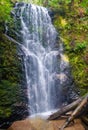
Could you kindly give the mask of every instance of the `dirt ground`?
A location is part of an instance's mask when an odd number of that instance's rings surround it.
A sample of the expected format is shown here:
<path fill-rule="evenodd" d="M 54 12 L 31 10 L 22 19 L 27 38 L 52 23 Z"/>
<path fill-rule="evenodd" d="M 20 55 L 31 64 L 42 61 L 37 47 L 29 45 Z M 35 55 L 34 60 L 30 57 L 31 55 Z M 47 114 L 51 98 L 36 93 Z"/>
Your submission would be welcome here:
<path fill-rule="evenodd" d="M 61 120 L 49 121 L 38 118 L 34 119 L 28 119 L 20 121 L 18 121 L 14 122 L 8 130 L 59 130 L 59 129 L 65 121 L 66 120 Z M 75 123 L 72 123 L 66 128 L 63 130 L 85 130 L 80 120 L 78 120 L 78 119 L 73 122 Z"/>

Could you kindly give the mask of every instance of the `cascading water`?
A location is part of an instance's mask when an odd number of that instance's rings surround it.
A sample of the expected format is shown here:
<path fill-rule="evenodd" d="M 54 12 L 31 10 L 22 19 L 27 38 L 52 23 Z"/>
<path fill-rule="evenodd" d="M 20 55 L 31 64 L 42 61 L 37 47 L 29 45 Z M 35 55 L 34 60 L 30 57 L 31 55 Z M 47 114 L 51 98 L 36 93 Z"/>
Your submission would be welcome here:
<path fill-rule="evenodd" d="M 30 113 L 32 114 L 41 112 L 48 111 L 51 109 L 54 109 L 54 101 L 52 98 L 52 95 L 55 99 L 56 96 L 55 91 L 56 91 L 55 86 L 55 81 L 54 81 L 52 76 L 55 71 L 56 67 L 55 62 L 57 54 L 58 56 L 58 51 L 51 49 L 53 48 L 56 41 L 56 32 L 54 27 L 52 26 L 50 16 L 49 18 L 48 12 L 44 7 L 40 7 L 32 5 L 26 5 L 26 4 L 22 7 L 21 8 L 21 17 L 20 15 L 22 29 L 21 31 L 23 38 L 24 47 L 27 49 L 25 53 L 26 54 L 25 57 L 24 61 L 26 77 L 28 92 L 29 103 L 30 109 Z M 53 103 L 49 100 L 53 100 Z M 26 15 L 25 17 L 24 14 Z M 26 12 L 26 14 L 24 13 Z M 25 18 L 26 17 L 26 20 Z"/>
<path fill-rule="evenodd" d="M 17 41 L 18 41 L 22 51 L 23 51 L 24 55 L 24 59 L 25 73 L 27 86 L 29 103 L 29 110 L 30 114 L 40 113 L 49 111 L 57 108 L 63 100 L 62 91 L 63 91 L 62 86 L 65 86 L 65 88 L 67 88 L 66 86 L 68 81 L 69 69 L 69 65 L 68 61 L 64 60 L 66 58 L 63 54 L 63 48 L 62 44 L 57 45 L 59 46 L 57 49 L 56 41 L 57 37 L 57 33 L 53 25 L 52 25 L 50 17 L 46 8 L 37 6 L 31 4 L 17 3 L 13 13 L 15 20 L 15 27 L 13 32 L 15 36 Z M 65 95 L 67 94 L 68 96 L 68 90 Z"/>

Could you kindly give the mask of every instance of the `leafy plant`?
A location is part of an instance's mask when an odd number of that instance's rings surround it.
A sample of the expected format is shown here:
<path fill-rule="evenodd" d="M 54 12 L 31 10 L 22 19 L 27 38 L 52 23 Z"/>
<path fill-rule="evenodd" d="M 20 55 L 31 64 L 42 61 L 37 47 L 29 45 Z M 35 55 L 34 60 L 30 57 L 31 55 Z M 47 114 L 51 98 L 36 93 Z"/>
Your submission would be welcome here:
<path fill-rule="evenodd" d="M 12 8 L 12 6 L 10 0 L 0 0 L 0 22 L 5 21 L 3 20 L 8 20 L 10 17 L 10 12 Z"/>
<path fill-rule="evenodd" d="M 83 50 L 87 47 L 87 43 L 85 42 L 81 43 L 77 43 L 75 48 L 74 49 L 75 52 L 77 52 L 81 51 L 82 53 L 82 49 Z"/>

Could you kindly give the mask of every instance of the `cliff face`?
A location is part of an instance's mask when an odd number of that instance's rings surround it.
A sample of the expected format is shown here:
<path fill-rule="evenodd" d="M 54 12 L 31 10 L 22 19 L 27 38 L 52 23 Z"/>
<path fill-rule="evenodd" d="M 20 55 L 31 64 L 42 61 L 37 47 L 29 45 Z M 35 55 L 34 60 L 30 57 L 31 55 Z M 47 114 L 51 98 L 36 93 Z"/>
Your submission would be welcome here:
<path fill-rule="evenodd" d="M 81 94 L 88 92 L 88 61 L 87 63 L 88 57 L 88 35 L 87 37 L 88 32 L 88 28 L 87 26 L 88 22 L 88 18 L 87 13 L 86 6 L 83 2 L 79 1 L 81 2 L 73 2 L 69 3 L 63 2 L 57 4 L 57 6 L 53 5 L 52 3 L 51 8 L 53 11 L 53 21 L 56 28 L 60 34 L 61 38 L 64 43 L 65 49 L 65 53 L 68 55 L 71 67 L 73 77 L 75 81 L 75 83 L 77 87 L 81 92 Z"/>

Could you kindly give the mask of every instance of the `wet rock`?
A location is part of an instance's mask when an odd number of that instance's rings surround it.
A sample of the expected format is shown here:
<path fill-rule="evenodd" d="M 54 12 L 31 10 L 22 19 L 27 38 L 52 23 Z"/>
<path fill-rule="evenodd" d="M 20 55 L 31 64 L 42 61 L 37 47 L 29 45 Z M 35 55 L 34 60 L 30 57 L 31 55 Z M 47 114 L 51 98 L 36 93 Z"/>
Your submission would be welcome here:
<path fill-rule="evenodd" d="M 49 8 L 46 10 L 48 10 L 48 14 L 49 14 L 52 20 L 53 20 L 55 15 L 54 11 Z"/>
<path fill-rule="evenodd" d="M 24 6 L 24 2 L 19 2 L 18 4 L 17 2 L 17 7 L 19 7 Z"/>

